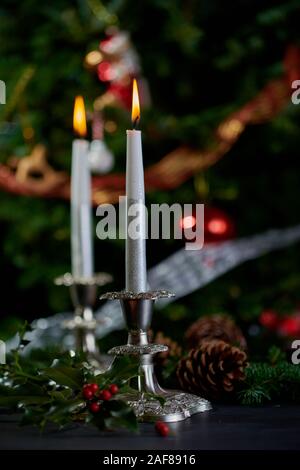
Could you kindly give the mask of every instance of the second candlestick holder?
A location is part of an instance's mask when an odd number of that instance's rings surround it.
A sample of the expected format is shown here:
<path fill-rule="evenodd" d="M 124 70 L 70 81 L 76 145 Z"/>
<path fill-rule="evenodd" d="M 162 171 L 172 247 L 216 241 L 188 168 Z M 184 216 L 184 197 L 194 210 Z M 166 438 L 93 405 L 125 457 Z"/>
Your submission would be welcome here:
<path fill-rule="evenodd" d="M 156 299 L 172 297 L 174 294 L 162 290 L 139 293 L 125 292 L 109 292 L 101 296 L 101 299 L 116 300 L 120 301 L 124 317 L 127 325 L 128 333 L 128 340 L 126 345 L 117 346 L 111 349 L 108 353 L 114 356 L 135 356 L 138 361 L 139 374 L 137 383 L 130 384 L 133 391 L 124 395 L 123 398 L 133 409 L 136 415 L 140 421 L 154 421 L 161 420 L 167 422 L 174 422 L 183 420 L 191 416 L 196 413 L 203 412 L 211 409 L 211 404 L 206 400 L 195 395 L 177 390 L 165 390 L 159 384 L 155 374 L 153 362 L 153 355 L 162 352 L 167 351 L 168 347 L 164 345 L 149 343 L 148 338 L 148 332 L 151 326 L 154 302 Z M 164 400 L 159 400 L 161 396 Z"/>
<path fill-rule="evenodd" d="M 75 349 L 80 352 L 85 352 L 91 365 L 101 372 L 105 371 L 109 368 L 111 361 L 109 357 L 101 354 L 97 345 L 96 340 L 95 331 L 98 323 L 94 317 L 93 309 L 97 298 L 97 288 L 103 286 L 112 281 L 112 277 L 106 273 L 98 273 L 86 278 L 77 278 L 68 273 L 55 279 L 55 284 L 59 286 L 64 286 L 70 288 L 70 294 L 74 309 L 74 315 L 72 319 L 65 321 L 63 326 L 68 330 L 72 332 L 74 336 Z"/>

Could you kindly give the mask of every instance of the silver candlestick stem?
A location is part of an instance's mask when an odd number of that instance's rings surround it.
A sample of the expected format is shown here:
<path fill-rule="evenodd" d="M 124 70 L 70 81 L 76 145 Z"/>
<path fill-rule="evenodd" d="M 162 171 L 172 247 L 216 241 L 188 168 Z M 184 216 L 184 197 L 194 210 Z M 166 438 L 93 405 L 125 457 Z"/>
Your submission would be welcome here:
<path fill-rule="evenodd" d="M 152 319 L 154 301 L 159 298 L 167 298 L 174 295 L 166 291 L 154 291 L 152 292 L 139 293 L 125 292 L 109 292 L 101 296 L 101 299 L 119 300 L 123 311 L 128 330 L 128 340 L 126 345 L 118 346 L 111 349 L 108 353 L 114 356 L 130 355 L 135 356 L 138 360 L 139 372 L 138 382 L 135 387 L 135 391 L 127 394 L 123 397 L 134 410 L 137 417 L 142 421 L 153 421 L 160 420 L 168 422 L 174 422 L 183 420 L 199 412 L 203 412 L 211 409 L 211 404 L 206 400 L 197 396 L 177 390 L 166 390 L 161 387 L 157 380 L 154 369 L 152 356 L 157 353 L 166 351 L 169 347 L 159 344 L 152 344 L 148 342 L 148 332 L 150 328 Z M 155 397 L 163 397 L 165 400 L 163 404 Z"/>
<path fill-rule="evenodd" d="M 70 320 L 64 322 L 64 327 L 73 332 L 75 340 L 75 350 L 86 352 L 89 363 L 101 371 L 105 371 L 110 366 L 111 362 L 110 358 L 101 354 L 97 345 L 95 335 L 95 331 L 97 323 L 94 317 L 93 308 L 97 299 L 97 287 L 103 286 L 112 281 L 112 277 L 106 273 L 97 273 L 90 277 L 82 278 L 76 278 L 69 273 L 62 275 L 54 280 L 56 285 L 69 287 L 71 299 L 74 307 L 74 317 Z"/>

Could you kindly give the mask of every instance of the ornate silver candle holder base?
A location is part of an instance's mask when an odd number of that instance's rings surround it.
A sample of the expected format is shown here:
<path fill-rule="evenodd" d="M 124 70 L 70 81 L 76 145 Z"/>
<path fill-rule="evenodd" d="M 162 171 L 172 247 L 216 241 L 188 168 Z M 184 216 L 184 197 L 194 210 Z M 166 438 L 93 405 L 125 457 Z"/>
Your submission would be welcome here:
<path fill-rule="evenodd" d="M 101 299 L 119 300 L 121 305 L 128 329 L 128 341 L 126 345 L 118 346 L 111 349 L 108 353 L 114 356 L 130 355 L 135 357 L 138 362 L 139 372 L 137 383 L 131 384 L 131 388 L 135 388 L 135 391 L 124 395 L 123 397 L 134 410 L 136 415 L 140 421 L 155 421 L 159 420 L 167 422 L 174 422 L 183 420 L 191 416 L 196 413 L 207 411 L 211 409 L 211 404 L 206 400 L 195 395 L 175 390 L 165 390 L 159 384 L 156 377 L 153 364 L 153 355 L 157 353 L 167 351 L 167 346 L 149 343 L 147 333 L 150 328 L 153 310 L 153 304 L 156 299 L 170 297 L 174 295 L 164 290 L 143 293 L 121 292 L 109 292 L 101 296 Z M 160 397 L 165 400 L 159 400 Z"/>
<path fill-rule="evenodd" d="M 86 353 L 90 364 L 96 368 L 99 372 L 103 372 L 109 368 L 112 362 L 110 357 L 101 354 L 97 345 L 95 335 L 95 331 L 97 323 L 94 317 L 93 310 L 97 297 L 97 287 L 103 286 L 112 281 L 112 277 L 106 273 L 97 273 L 88 278 L 74 278 L 69 272 L 61 276 L 54 280 L 56 285 L 69 287 L 71 298 L 74 308 L 74 317 L 70 320 L 64 321 L 64 327 L 69 330 L 74 334 L 75 342 L 75 349 Z"/>

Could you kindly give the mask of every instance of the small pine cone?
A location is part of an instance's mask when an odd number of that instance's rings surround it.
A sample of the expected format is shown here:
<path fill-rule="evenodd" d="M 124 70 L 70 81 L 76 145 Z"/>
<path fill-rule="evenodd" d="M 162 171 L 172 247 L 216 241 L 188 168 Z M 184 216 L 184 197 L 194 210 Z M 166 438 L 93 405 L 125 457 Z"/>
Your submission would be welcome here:
<path fill-rule="evenodd" d="M 209 399 L 218 399 L 227 395 L 234 391 L 237 384 L 245 379 L 245 369 L 247 366 L 247 356 L 244 351 L 221 340 L 203 341 L 198 349 L 193 349 L 189 352 L 188 356 L 179 362 L 176 373 L 182 389 L 186 391 L 198 394 Z"/>
<path fill-rule="evenodd" d="M 169 358 L 180 358 L 182 354 L 182 348 L 177 342 L 166 336 L 161 332 L 158 332 L 155 336 L 153 340 L 153 343 L 162 344 L 168 346 L 168 351 L 160 353 L 155 355 L 154 360 L 156 364 L 156 365 L 163 366 L 165 365 Z"/>
<path fill-rule="evenodd" d="M 236 345 L 243 349 L 247 349 L 247 343 L 240 328 L 235 323 L 228 315 L 216 314 L 218 315 L 206 316 L 199 319 L 190 326 L 187 331 L 185 337 L 188 344 L 189 348 L 197 348 L 204 340 L 220 339 L 232 345 Z"/>

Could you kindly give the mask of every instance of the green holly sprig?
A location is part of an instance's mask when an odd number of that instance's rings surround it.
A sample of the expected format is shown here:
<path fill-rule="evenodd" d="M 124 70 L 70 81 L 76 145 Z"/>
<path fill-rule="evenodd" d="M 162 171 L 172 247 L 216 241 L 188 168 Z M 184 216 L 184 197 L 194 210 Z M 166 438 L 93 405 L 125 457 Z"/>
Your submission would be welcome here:
<path fill-rule="evenodd" d="M 9 354 L 7 364 L 0 366 L 0 408 L 7 410 L 21 412 L 21 425 L 35 424 L 43 429 L 47 423 L 53 423 L 59 427 L 63 427 L 73 422 L 84 422 L 94 425 L 101 430 L 112 430 L 123 427 L 136 432 L 139 424 L 133 411 L 121 398 L 122 394 L 130 391 L 128 381 L 138 375 L 138 364 L 131 359 L 123 358 L 115 360 L 110 370 L 102 374 L 97 373 L 87 360 L 85 354 L 72 353 L 68 352 L 62 353 L 51 350 L 36 350 L 29 354 L 24 355 L 22 350 L 27 343 L 24 337 L 29 328 L 27 326 L 20 334 L 19 346 Z M 87 390 L 92 383 L 94 391 L 92 396 L 87 396 Z"/>

